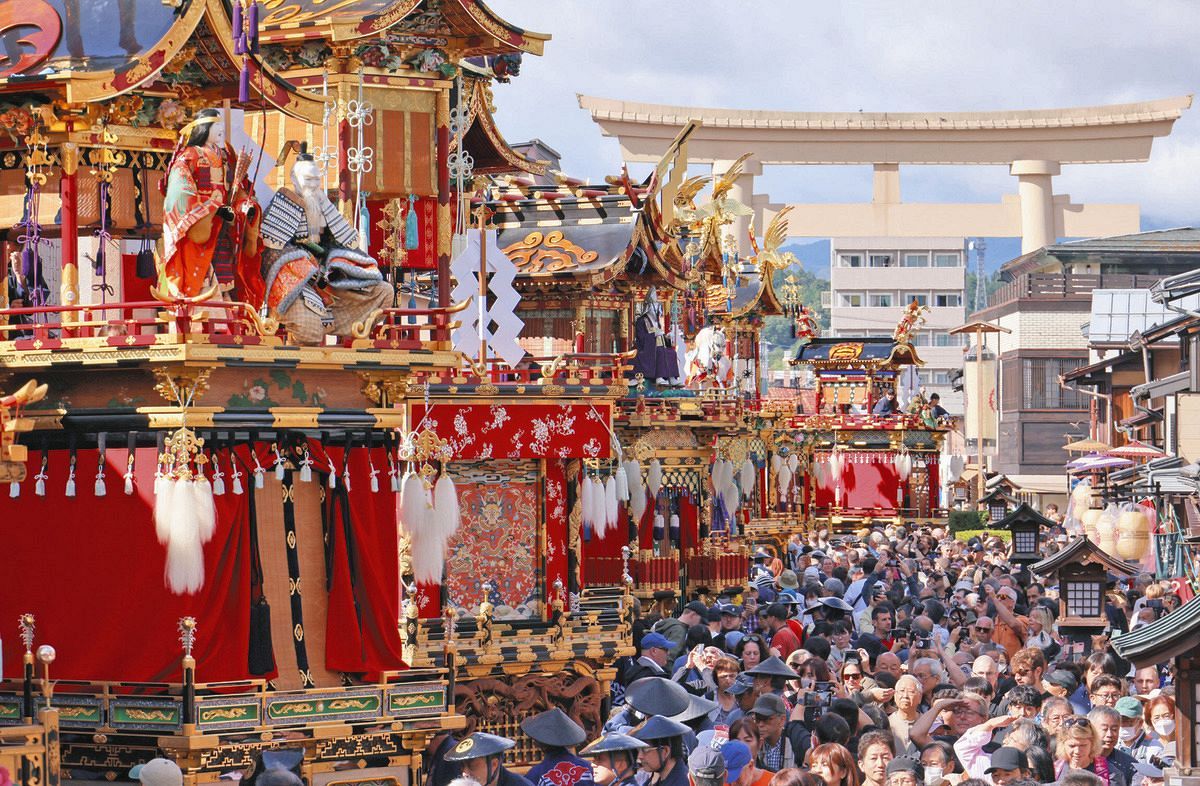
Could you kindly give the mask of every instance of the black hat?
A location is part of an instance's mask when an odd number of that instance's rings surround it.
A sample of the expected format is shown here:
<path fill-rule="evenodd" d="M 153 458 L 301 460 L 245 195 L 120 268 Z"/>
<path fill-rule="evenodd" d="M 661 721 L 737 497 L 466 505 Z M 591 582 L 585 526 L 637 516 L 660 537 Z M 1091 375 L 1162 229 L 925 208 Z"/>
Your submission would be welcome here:
<path fill-rule="evenodd" d="M 514 740 L 499 736 L 480 732 L 476 732 L 463 739 L 448 753 L 444 757 L 444 761 L 462 761 L 496 755 L 502 755 L 504 751 L 513 748 L 516 744 Z"/>
<path fill-rule="evenodd" d="M 782 677 L 790 679 L 795 679 L 799 678 L 799 674 L 785 663 L 782 659 L 777 656 L 772 656 L 760 662 L 755 668 L 743 672 L 752 676 L 759 676 Z"/>
<path fill-rule="evenodd" d="M 646 743 L 628 735 L 616 732 L 610 732 L 591 743 L 578 752 L 580 756 L 592 756 L 603 753 L 610 753 L 624 751 L 636 751 L 649 747 Z"/>
<path fill-rule="evenodd" d="M 846 612 L 853 612 L 853 607 L 841 598 L 835 597 L 824 597 L 819 599 L 818 603 L 807 607 L 804 611 L 809 612 L 821 608 Z"/>
<path fill-rule="evenodd" d="M 731 695 L 738 696 L 752 689 L 753 687 L 753 677 L 744 673 L 739 673 L 732 684 L 726 691 Z"/>
<path fill-rule="evenodd" d="M 765 693 L 757 698 L 750 713 L 755 715 L 778 716 L 787 715 L 787 707 L 785 702 L 779 695 L 772 693 Z"/>
<path fill-rule="evenodd" d="M 704 618 L 706 619 L 709 609 L 702 601 L 694 600 L 684 606 L 684 610 L 694 612 Z"/>
<path fill-rule="evenodd" d="M 677 721 L 681 723 L 685 723 L 707 715 L 717 708 L 718 704 L 706 698 L 689 693 L 689 703 L 687 708 L 682 712 L 675 715 L 671 716 L 671 720 Z"/>
<path fill-rule="evenodd" d="M 924 779 L 924 769 L 920 761 L 914 758 L 907 756 L 902 756 L 891 759 L 893 760 L 888 764 L 886 771 L 887 776 L 901 772 L 908 772 L 914 775 L 918 783 L 923 783 Z"/>
<path fill-rule="evenodd" d="M 586 732 L 562 710 L 556 707 L 549 710 L 527 718 L 520 723 L 522 731 L 537 742 L 554 747 L 572 747 L 584 743 L 587 738 Z"/>
<path fill-rule="evenodd" d="M 659 590 L 654 592 L 652 596 L 654 601 L 660 601 L 673 600 L 676 596 L 674 591 L 668 590 Z"/>
<path fill-rule="evenodd" d="M 631 731 L 630 736 L 646 742 L 650 742 L 680 737 L 691 730 L 682 723 L 660 715 L 653 715 Z"/>
<path fill-rule="evenodd" d="M 1028 770 L 1029 766 L 1024 753 L 1014 747 L 1004 746 L 995 750 L 991 755 L 990 763 L 984 773 L 989 774 L 996 770 Z"/>
<path fill-rule="evenodd" d="M 1055 669 L 1045 674 L 1043 680 L 1049 683 L 1065 690 L 1070 694 L 1074 692 L 1078 686 L 1078 682 L 1073 674 L 1068 669 Z"/>
<path fill-rule="evenodd" d="M 673 716 L 686 711 L 689 705 L 689 695 L 682 685 L 661 677 L 645 677 L 631 682 L 626 691 L 626 703 L 639 712 L 645 715 L 657 715 Z"/>

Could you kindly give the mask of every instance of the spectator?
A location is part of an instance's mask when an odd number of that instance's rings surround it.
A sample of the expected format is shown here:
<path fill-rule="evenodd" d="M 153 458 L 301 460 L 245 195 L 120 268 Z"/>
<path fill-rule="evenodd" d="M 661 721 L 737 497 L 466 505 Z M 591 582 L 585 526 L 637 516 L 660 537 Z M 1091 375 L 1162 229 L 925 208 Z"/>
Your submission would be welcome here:
<path fill-rule="evenodd" d="M 861 786 L 885 786 L 888 778 L 888 768 L 895 756 L 895 740 L 889 731 L 871 731 L 861 736 L 858 746 L 858 761 L 859 769 L 863 777 Z"/>
<path fill-rule="evenodd" d="M 842 745 L 835 743 L 826 743 L 813 748 L 809 758 L 809 766 L 813 773 L 819 776 L 826 786 L 860 786 L 858 769 L 849 750 Z"/>

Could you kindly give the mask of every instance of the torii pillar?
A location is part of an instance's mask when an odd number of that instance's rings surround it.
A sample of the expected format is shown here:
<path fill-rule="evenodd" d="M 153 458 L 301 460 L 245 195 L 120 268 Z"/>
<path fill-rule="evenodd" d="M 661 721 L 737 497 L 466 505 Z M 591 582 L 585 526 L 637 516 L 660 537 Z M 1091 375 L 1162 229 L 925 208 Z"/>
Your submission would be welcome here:
<path fill-rule="evenodd" d="M 1053 194 L 1052 177 L 1060 173 L 1060 165 L 1056 162 L 1040 160 L 1017 160 L 1010 165 L 1010 174 L 1018 178 L 1018 195 L 1020 200 L 1022 240 L 1021 253 L 1026 254 L 1056 242 L 1057 238 L 1053 206 Z"/>
<path fill-rule="evenodd" d="M 727 196 L 753 209 L 753 193 L 754 177 L 762 174 L 762 163 L 748 159 L 743 165 L 741 175 L 736 178 Z M 741 258 L 747 258 L 752 255 L 748 232 L 751 215 L 735 217 L 730 230 L 734 236 L 738 253 Z M 733 166 L 734 160 L 713 160 L 711 171 L 714 179 L 721 177 Z M 762 231 L 764 227 L 758 227 L 757 231 Z"/>

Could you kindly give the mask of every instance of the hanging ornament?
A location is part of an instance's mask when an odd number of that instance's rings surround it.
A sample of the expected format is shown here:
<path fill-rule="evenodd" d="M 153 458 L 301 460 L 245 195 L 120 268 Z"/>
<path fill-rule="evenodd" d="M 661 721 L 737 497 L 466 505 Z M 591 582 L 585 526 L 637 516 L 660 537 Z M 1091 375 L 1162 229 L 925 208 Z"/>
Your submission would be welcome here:
<path fill-rule="evenodd" d="M 302 454 L 303 456 L 300 462 L 301 467 L 299 475 L 300 480 L 307 483 L 312 481 L 312 466 L 314 461 L 307 445 L 304 445 Z"/>
<path fill-rule="evenodd" d="M 48 450 L 43 447 L 40 471 L 35 476 L 35 495 L 41 497 L 46 496 L 46 482 L 48 479 Z"/>
<path fill-rule="evenodd" d="M 424 480 L 419 473 L 410 469 L 405 475 L 401 483 L 400 523 L 403 533 L 410 537 L 412 568 L 415 580 L 421 583 L 441 583 L 444 565 L 444 554 L 441 538 L 430 532 L 432 514 L 434 507 L 431 495 Z"/>
<path fill-rule="evenodd" d="M 666 536 L 666 520 L 661 513 L 654 514 L 652 534 L 654 542 L 662 541 Z"/>
<path fill-rule="evenodd" d="M 126 472 L 123 477 L 124 483 L 124 493 L 131 496 L 134 492 L 134 480 L 136 449 L 136 432 L 129 432 L 127 440 L 127 461 Z"/>
<path fill-rule="evenodd" d="M 895 457 L 895 464 L 898 477 L 902 483 L 906 481 L 910 475 L 913 467 L 913 462 L 911 456 L 907 450 L 902 448 L 900 452 Z"/>
<path fill-rule="evenodd" d="M 254 468 L 252 472 L 254 476 L 254 488 L 259 489 L 264 488 L 266 470 L 261 464 L 254 448 L 254 444 L 252 440 L 250 448 L 250 454 L 254 463 Z"/>
<path fill-rule="evenodd" d="M 605 518 L 605 532 L 610 529 L 615 529 L 618 523 L 619 515 L 619 503 L 617 491 L 617 482 L 615 478 L 610 476 L 604 484 Z M 600 532 L 600 537 L 603 537 L 604 532 Z"/>
<path fill-rule="evenodd" d="M 400 481 L 394 456 L 389 449 L 388 454 L 388 460 L 389 468 L 388 472 L 390 489 L 394 493 L 400 493 Z"/>
<path fill-rule="evenodd" d="M 73 446 L 70 451 L 69 470 L 68 478 L 66 483 L 65 496 L 70 497 L 75 497 L 76 493 L 76 484 L 75 477 L 76 471 L 77 455 Z"/>
<path fill-rule="evenodd" d="M 783 464 L 784 458 L 779 454 L 777 453 L 772 455 L 771 460 L 771 471 L 774 473 L 778 473 Z"/>
<path fill-rule="evenodd" d="M 582 525 L 590 529 L 595 525 L 592 518 L 594 508 L 593 497 L 593 488 L 590 477 L 585 474 L 582 479 L 580 487 L 580 498 L 581 520 Z"/>
<path fill-rule="evenodd" d="M 371 493 L 378 493 L 380 489 L 380 484 L 378 478 L 380 472 L 374 465 L 370 453 L 370 448 L 368 447 L 367 456 L 368 454 L 369 482 Z"/>
<path fill-rule="evenodd" d="M 215 529 L 216 517 L 212 486 L 204 475 L 203 466 L 207 461 L 202 452 L 204 441 L 188 428 L 183 426 L 167 438 L 162 462 L 163 470 L 160 493 L 156 494 L 154 511 L 156 535 L 160 543 L 168 546 L 164 581 L 173 594 L 194 594 L 204 586 L 203 545 L 212 539 Z"/>
<path fill-rule="evenodd" d="M 10 498 L 18 498 L 20 495 L 20 483 L 15 481 L 8 484 L 10 485 L 9 494 Z"/>
<path fill-rule="evenodd" d="M 98 497 L 102 497 L 106 495 L 105 473 L 106 455 L 106 434 L 102 432 L 97 435 L 98 453 L 98 463 L 94 486 L 94 494 Z"/>
<path fill-rule="evenodd" d="M 438 535 L 444 543 L 448 544 L 450 540 L 457 531 L 461 523 L 461 514 L 456 486 L 448 470 L 444 468 L 434 488 L 434 505 L 436 516 Z"/>
<path fill-rule="evenodd" d="M 788 468 L 794 476 L 799 465 L 799 457 L 797 453 L 792 453 L 788 458 Z"/>
<path fill-rule="evenodd" d="M 212 487 L 212 492 L 214 496 L 223 496 L 226 491 L 224 480 L 224 472 L 221 471 L 219 460 L 219 452 L 214 449 L 210 455 L 213 468 L 211 485 Z"/>
<path fill-rule="evenodd" d="M 235 495 L 242 495 L 244 492 L 242 481 L 243 474 L 238 465 L 238 460 L 231 448 L 230 456 L 231 474 L 230 472 L 232 493 Z"/>
<path fill-rule="evenodd" d="M 777 475 L 777 494 L 779 505 L 786 505 L 788 500 L 788 496 L 793 477 L 791 471 L 786 464 L 782 464 Z"/>
<path fill-rule="evenodd" d="M 283 456 L 277 442 L 272 444 L 272 450 L 274 451 L 276 460 L 275 459 L 274 470 L 276 479 L 282 482 L 285 476 L 285 466 Z M 305 449 L 307 453 L 307 445 Z"/>
<path fill-rule="evenodd" d="M 413 251 L 419 249 L 420 245 L 419 226 L 419 222 L 417 216 L 417 196 L 411 193 L 408 198 L 408 207 L 405 222 L 405 246 L 406 250 Z"/>
<path fill-rule="evenodd" d="M 627 474 L 624 467 L 621 462 L 617 462 L 613 468 L 613 475 L 616 486 L 616 495 L 618 501 L 623 503 L 630 501 L 630 488 Z"/>
<path fill-rule="evenodd" d="M 757 472 L 754 462 L 748 457 L 743 463 L 740 470 L 740 484 L 742 497 L 748 500 L 752 495 L 754 490 Z"/>
<path fill-rule="evenodd" d="M 652 498 L 657 499 L 663 483 L 663 469 L 661 463 L 657 457 L 651 460 L 647 475 L 647 486 Z"/>

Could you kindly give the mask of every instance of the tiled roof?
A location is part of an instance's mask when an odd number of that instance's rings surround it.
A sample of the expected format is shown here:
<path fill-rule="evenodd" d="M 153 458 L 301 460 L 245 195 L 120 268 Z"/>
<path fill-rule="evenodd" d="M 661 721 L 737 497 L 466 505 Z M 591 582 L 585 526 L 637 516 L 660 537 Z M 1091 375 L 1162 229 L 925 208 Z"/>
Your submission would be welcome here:
<path fill-rule="evenodd" d="M 1200 596 L 1197 596 L 1175 611 L 1151 623 L 1112 639 L 1112 645 L 1119 655 L 1139 667 L 1158 664 L 1182 653 L 1193 650 L 1200 642 Z"/>

